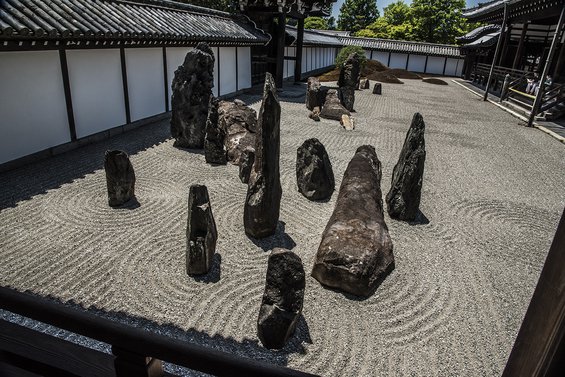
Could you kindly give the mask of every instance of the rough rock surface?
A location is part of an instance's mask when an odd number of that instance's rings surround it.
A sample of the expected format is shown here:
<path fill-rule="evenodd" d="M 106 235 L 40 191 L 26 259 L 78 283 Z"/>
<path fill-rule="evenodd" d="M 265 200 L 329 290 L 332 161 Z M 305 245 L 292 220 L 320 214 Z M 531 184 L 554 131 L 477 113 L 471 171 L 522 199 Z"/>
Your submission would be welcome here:
<path fill-rule="evenodd" d="M 213 80 L 214 56 L 212 51 L 206 43 L 201 42 L 192 50 L 188 52 L 182 65 L 176 70 L 172 85 L 172 94 L 171 105 L 172 109 L 171 126 L 171 133 L 175 140 L 174 146 L 186 148 L 202 148 L 204 144 L 205 130 L 208 113 L 209 100 L 212 94 Z"/>
<path fill-rule="evenodd" d="M 341 68 L 338 82 L 340 99 L 344 107 L 349 111 L 353 111 L 355 98 L 355 89 L 359 87 L 360 69 L 360 61 L 358 57 L 355 53 L 351 53 Z"/>
<path fill-rule="evenodd" d="M 365 78 L 360 80 L 359 89 L 369 89 L 370 87 L 370 80 Z"/>
<path fill-rule="evenodd" d="M 239 161 L 239 177 L 242 183 L 248 184 L 249 178 L 253 165 L 255 157 L 255 152 L 252 147 L 247 148 L 241 153 Z"/>
<path fill-rule="evenodd" d="M 309 116 L 309 118 L 314 120 L 315 121 L 320 121 L 320 108 L 318 107 L 314 107 L 312 111 Z"/>
<path fill-rule="evenodd" d="M 226 134 L 224 141 L 227 154 L 227 160 L 234 164 L 239 165 L 240 156 L 245 149 L 250 148 L 254 149 L 257 127 L 257 115 L 255 110 L 245 105 L 246 104 L 238 99 L 233 102 L 225 101 L 221 101 L 219 105 L 219 122 L 220 128 L 224 130 Z"/>
<path fill-rule="evenodd" d="M 112 150 L 105 153 L 104 165 L 106 176 L 108 199 L 109 205 L 113 207 L 122 205 L 127 202 L 135 196 L 134 190 L 135 182 L 135 175 L 133 167 L 126 152 L 118 150 Z"/>
<path fill-rule="evenodd" d="M 327 94 L 325 102 L 320 113 L 320 117 L 328 119 L 341 120 L 342 114 L 350 115 L 350 112 L 346 108 L 342 106 L 341 102 L 335 89 L 330 89 Z"/>
<path fill-rule="evenodd" d="M 348 115 L 344 114 L 343 116 L 342 114 L 342 120 L 341 118 L 340 123 L 345 129 L 346 130 L 352 130 L 355 128 L 354 123 L 354 118 Z"/>
<path fill-rule="evenodd" d="M 382 84 L 380 83 L 375 83 L 373 89 L 373 94 L 376 94 L 381 95 L 382 93 Z"/>
<path fill-rule="evenodd" d="M 280 151 L 280 122 L 281 108 L 276 93 L 276 86 L 271 74 L 267 72 L 265 80 L 262 103 L 259 112 L 255 151 L 255 158 L 252 170 L 250 174 L 244 212 L 244 228 L 247 235 L 256 238 L 263 238 L 274 234 L 278 223 L 280 211 L 280 202 L 282 194 L 279 165 Z"/>
<path fill-rule="evenodd" d="M 322 96 L 321 89 L 321 85 L 319 79 L 315 77 L 309 77 L 307 83 L 306 102 L 306 106 L 308 110 L 312 110 L 316 107 L 322 107 L 322 102 L 321 98 Z"/>
<path fill-rule="evenodd" d="M 326 150 L 323 144 L 316 137 L 305 141 L 297 150 L 296 170 L 298 190 L 302 194 L 307 198 L 311 200 L 322 200 L 329 199 L 335 189 L 335 181 L 332 166 Z"/>
<path fill-rule="evenodd" d="M 373 146 L 364 145 L 358 148 L 344 175 L 334 211 L 322 235 L 322 239 L 316 255 L 312 276 L 324 285 L 335 288 L 359 296 L 370 296 L 381 282 L 394 268 L 393 245 L 383 215 L 382 193 L 380 188 L 381 166 Z"/>
<path fill-rule="evenodd" d="M 205 159 L 207 163 L 223 165 L 227 164 L 225 145 L 224 147 L 225 130 L 220 127 L 219 124 L 218 108 L 219 102 L 215 97 L 211 97 L 210 102 L 208 116 L 206 126 L 206 132 L 204 145 Z"/>
<path fill-rule="evenodd" d="M 207 187 L 203 185 L 192 185 L 189 190 L 188 209 L 188 216 L 186 236 L 187 236 L 187 273 L 191 275 L 205 274 L 210 270 L 215 252 L 217 237 L 217 231 L 215 221 L 213 216 L 209 197 Z"/>
<path fill-rule="evenodd" d="M 283 347 L 294 332 L 302 311 L 305 286 L 305 273 L 300 257 L 291 251 L 276 247 L 269 256 L 266 277 L 266 283 L 257 323 L 258 336 L 264 346 L 270 349 L 279 349 Z"/>
<path fill-rule="evenodd" d="M 426 157 L 424 131 L 425 131 L 425 124 L 420 113 L 415 113 L 410 127 L 407 133 L 403 147 L 400 154 L 398 162 L 394 168 L 392 178 L 391 188 L 386 197 L 387 207 L 388 212 L 391 218 L 402 220 L 411 221 L 415 220 L 419 212 L 419 207 L 421 196 L 425 158 Z"/>

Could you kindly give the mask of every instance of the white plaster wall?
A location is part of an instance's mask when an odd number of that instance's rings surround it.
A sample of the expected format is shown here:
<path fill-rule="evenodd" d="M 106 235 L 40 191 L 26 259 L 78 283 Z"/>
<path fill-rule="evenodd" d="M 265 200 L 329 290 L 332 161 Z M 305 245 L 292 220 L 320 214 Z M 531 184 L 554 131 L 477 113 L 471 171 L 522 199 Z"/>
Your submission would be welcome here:
<path fill-rule="evenodd" d="M 0 163 L 2 163 L 70 141 L 70 137 L 62 78 L 58 51 L 38 51 L 34 52 L 0 52 Z"/>
<path fill-rule="evenodd" d="M 388 63 L 389 56 L 389 52 L 381 51 L 373 51 L 373 56 L 372 60 L 376 60 L 386 66 Z"/>
<path fill-rule="evenodd" d="M 426 73 L 439 74 L 443 74 L 443 70 L 445 59 L 444 57 L 436 57 L 430 56 L 428 59 L 427 70 L 426 68 Z"/>
<path fill-rule="evenodd" d="M 295 64 L 295 60 L 285 60 L 284 63 L 284 78 L 294 77 Z M 296 56 L 296 47 L 285 47 L 285 56 Z"/>
<path fill-rule="evenodd" d="M 302 70 L 302 73 L 306 72 L 307 68 L 307 63 L 306 65 L 307 59 L 306 60 L 307 49 L 303 47 L 302 58 L 302 62 L 301 66 Z"/>
<path fill-rule="evenodd" d="M 405 69 L 406 67 L 407 58 L 407 54 L 401 53 L 391 53 L 389 68 L 398 68 Z"/>
<path fill-rule="evenodd" d="M 236 92 L 237 91 L 236 82 L 236 47 L 220 47 L 219 60 L 219 65 L 220 73 L 219 77 L 220 83 L 220 95 L 223 95 Z M 216 72 L 214 76 L 218 76 Z"/>
<path fill-rule="evenodd" d="M 162 48 L 140 48 L 138 49 L 125 49 L 126 68 L 128 83 L 128 93 L 129 99 L 131 120 L 134 121 L 165 112 L 165 99 L 164 76 L 163 59 Z"/>
<path fill-rule="evenodd" d="M 78 138 L 86 136 L 121 125 L 126 123 L 123 87 L 119 49 L 97 49 L 95 50 L 67 50 L 67 58 L 70 84 L 76 129 Z"/>
<path fill-rule="evenodd" d="M 408 71 L 417 72 L 424 72 L 425 68 L 426 58 L 426 56 L 420 55 L 410 55 L 408 65 Z"/>
<path fill-rule="evenodd" d="M 168 84 L 169 104 L 170 104 L 172 93 L 172 82 L 174 77 L 174 73 L 178 68 L 184 61 L 186 54 L 193 48 L 185 47 L 166 47 L 167 61 L 167 72 Z"/>
<path fill-rule="evenodd" d="M 458 59 L 458 64 L 456 70 L 456 76 L 458 76 L 458 77 L 462 75 L 464 63 L 464 59 Z"/>
<path fill-rule="evenodd" d="M 251 81 L 251 51 L 250 47 L 237 47 L 238 71 L 238 90 L 249 88 L 252 86 Z"/>
<path fill-rule="evenodd" d="M 454 76 L 456 75 L 457 67 L 457 63 L 458 59 L 452 58 L 448 58 L 447 61 L 445 68 L 445 75 L 448 76 Z"/>

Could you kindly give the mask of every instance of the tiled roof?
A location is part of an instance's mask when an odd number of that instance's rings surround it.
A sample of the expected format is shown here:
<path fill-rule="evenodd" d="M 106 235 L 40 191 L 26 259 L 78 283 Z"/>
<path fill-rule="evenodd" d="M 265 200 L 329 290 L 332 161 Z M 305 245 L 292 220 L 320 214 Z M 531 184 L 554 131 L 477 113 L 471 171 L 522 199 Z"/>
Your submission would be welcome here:
<path fill-rule="evenodd" d="M 504 2 L 513 3 L 517 2 L 516 0 L 512 1 L 504 0 L 495 0 L 491 1 L 488 1 L 484 3 L 479 3 L 478 6 L 471 8 L 463 10 L 462 16 L 467 18 L 476 16 L 497 10 L 503 8 Z"/>
<path fill-rule="evenodd" d="M 551 14 L 547 11 L 554 12 L 554 15 L 558 15 L 560 10 L 565 4 L 565 0 L 494 0 L 483 3 L 479 3 L 477 7 L 467 9 L 462 12 L 462 16 L 473 21 L 496 22 L 500 22 L 503 17 L 504 4 L 507 3 L 507 11 L 509 19 L 521 18 L 531 20 L 533 16 L 540 18 L 546 18 Z"/>
<path fill-rule="evenodd" d="M 329 46 L 343 46 L 343 43 L 334 35 L 329 34 L 321 31 L 317 31 L 308 29 L 304 29 L 304 34 L 303 41 L 304 45 Z M 297 28 L 292 26 L 287 25 L 286 29 L 286 33 L 295 39 L 294 43 L 296 43 L 297 33 Z"/>
<path fill-rule="evenodd" d="M 0 0 L 0 40 L 12 39 L 87 40 L 93 39 L 98 40 L 153 40 L 165 42 L 174 41 L 203 41 L 236 44 L 265 44 L 270 37 L 257 28 L 246 18 L 232 17 L 227 13 L 167 0 Z"/>
<path fill-rule="evenodd" d="M 376 50 L 416 54 L 442 56 L 460 57 L 461 55 L 459 46 L 453 45 L 447 45 L 418 42 L 392 40 L 373 38 L 349 37 L 338 37 L 343 45 L 354 45 L 369 49 Z"/>
<path fill-rule="evenodd" d="M 484 35 L 487 33 L 490 33 L 494 31 L 499 31 L 500 29 L 500 25 L 493 24 L 489 24 L 489 25 L 480 26 L 464 35 L 456 38 L 459 42 L 464 43 L 466 43 L 471 42 Z"/>
<path fill-rule="evenodd" d="M 485 35 L 483 35 L 475 40 L 461 47 L 463 49 L 473 49 L 489 47 L 494 46 L 498 40 L 500 33 L 500 31 L 496 31 Z"/>

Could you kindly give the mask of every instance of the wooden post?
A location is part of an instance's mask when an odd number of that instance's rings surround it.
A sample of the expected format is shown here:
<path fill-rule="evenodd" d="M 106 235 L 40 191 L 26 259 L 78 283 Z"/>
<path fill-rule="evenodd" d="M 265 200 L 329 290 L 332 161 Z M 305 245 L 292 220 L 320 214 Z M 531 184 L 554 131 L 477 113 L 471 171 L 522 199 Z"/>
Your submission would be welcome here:
<path fill-rule="evenodd" d="M 504 38 L 504 33 L 507 22 L 507 4 L 508 3 L 504 2 L 504 11 L 503 22 L 501 26 L 500 34 L 497 43 L 495 51 L 489 74 L 486 84 L 483 100 L 485 102 L 488 98 L 488 92 L 490 85 L 495 64 L 498 59 L 498 54 L 500 50 L 500 46 L 503 38 Z"/>
<path fill-rule="evenodd" d="M 560 354 L 564 351 L 565 341 L 565 276 L 563 272 L 565 268 L 565 210 L 559 224 L 539 279 L 514 345 L 504 370 L 502 377 L 525 376 L 558 376 L 563 372 L 564 360 Z"/>
<path fill-rule="evenodd" d="M 162 361 L 154 358 L 140 355 L 127 350 L 122 349 L 112 346 L 112 353 L 116 356 L 114 363 L 116 374 L 117 377 L 160 377 L 164 376 Z"/>
<path fill-rule="evenodd" d="M 565 43 L 562 42 L 560 46 L 560 51 L 557 62 L 555 66 L 554 73 L 554 81 L 557 81 L 562 76 L 561 72 L 563 71 L 563 66 L 565 62 Z M 564 36 L 565 38 L 565 34 L 564 32 Z"/>
<path fill-rule="evenodd" d="M 513 62 L 512 69 L 516 69 L 518 65 L 521 61 L 521 56 L 523 52 L 524 43 L 529 23 L 525 22 L 524 22 L 520 39 L 516 54 L 516 55 Z"/>
<path fill-rule="evenodd" d="M 275 80 L 275 84 L 277 88 L 282 88 L 283 84 L 284 72 L 284 55 L 285 41 L 286 31 L 285 33 L 286 25 L 286 16 L 283 12 L 278 15 L 276 50 L 276 63 Z"/>
<path fill-rule="evenodd" d="M 499 57 L 498 66 L 503 66 L 504 61 L 510 42 L 511 33 L 512 29 L 511 25 L 508 25 L 507 29 L 504 34 L 504 39 L 500 56 Z"/>
<path fill-rule="evenodd" d="M 561 12 L 559 19 L 553 38 L 546 62 L 545 63 L 542 75 L 540 77 L 540 81 L 538 91 L 535 99 L 532 108 L 528 122 L 528 126 L 531 127 L 539 110 L 541 103 L 545 90 L 545 83 L 546 77 L 549 72 L 549 68 L 551 64 L 557 43 L 560 32 L 563 26 L 565 11 L 565 7 L 562 7 Z"/>
<path fill-rule="evenodd" d="M 64 48 L 60 48 L 59 51 L 60 62 L 62 77 L 65 99 L 66 104 L 67 116 L 68 123 L 71 142 L 77 140 L 77 136 L 74 115 L 72 100 L 72 93 L 71 93 L 67 59 L 66 55 L 66 51 Z"/>

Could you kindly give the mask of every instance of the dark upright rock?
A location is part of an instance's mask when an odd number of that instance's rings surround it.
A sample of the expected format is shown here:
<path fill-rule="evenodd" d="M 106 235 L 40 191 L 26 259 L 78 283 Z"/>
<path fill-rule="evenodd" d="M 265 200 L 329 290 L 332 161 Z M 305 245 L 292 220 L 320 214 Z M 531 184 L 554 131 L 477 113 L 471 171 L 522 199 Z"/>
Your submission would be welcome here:
<path fill-rule="evenodd" d="M 172 85 L 172 94 L 171 105 L 172 109 L 171 126 L 171 134 L 176 139 L 174 145 L 178 147 L 189 148 L 203 148 L 204 142 L 206 123 L 210 98 L 212 94 L 214 58 L 212 50 L 206 43 L 201 42 L 192 50 L 188 52 L 182 65 L 176 70 Z"/>
<path fill-rule="evenodd" d="M 280 140 L 280 119 L 281 109 L 276 94 L 276 87 L 271 74 L 267 72 L 265 80 L 262 104 L 259 113 L 255 152 L 255 159 L 249 179 L 247 195 L 244 210 L 244 227 L 247 235 L 256 238 L 263 238 L 274 234 L 278 223 L 282 191 L 279 168 Z"/>
<path fill-rule="evenodd" d="M 391 188 L 386 197 L 388 212 L 391 218 L 402 220 L 411 221 L 415 220 L 418 213 L 421 196 L 425 158 L 426 156 L 424 135 L 425 125 L 421 114 L 415 113 L 397 163 L 394 168 L 392 178 Z"/>
<path fill-rule="evenodd" d="M 133 167 L 128 156 L 124 151 L 116 150 L 112 150 L 105 153 L 104 165 L 106 177 L 109 205 L 113 207 L 122 205 L 127 202 L 135 196 L 134 190 L 135 182 L 135 175 Z"/>
<path fill-rule="evenodd" d="M 208 116 L 206 126 L 206 133 L 204 145 L 205 159 L 207 163 L 214 164 L 225 165 L 227 162 L 226 155 L 226 151 L 224 146 L 225 132 L 219 125 L 218 107 L 219 103 L 218 98 L 211 97 L 210 102 Z"/>
<path fill-rule="evenodd" d="M 275 248 L 269 257 L 266 278 L 266 284 L 257 322 L 258 337 L 266 348 L 273 349 L 283 348 L 287 341 L 293 334 L 302 311 L 305 285 L 305 274 L 300 257 L 291 251 L 279 248 Z"/>
<path fill-rule="evenodd" d="M 360 79 L 359 89 L 369 89 L 370 87 L 370 80 L 366 78 L 362 79 Z"/>
<path fill-rule="evenodd" d="M 319 79 L 315 77 L 309 77 L 307 83 L 306 102 L 306 106 L 308 110 L 312 110 L 316 107 L 322 107 L 321 96 L 322 96 L 321 89 L 321 85 Z"/>
<path fill-rule="evenodd" d="M 255 149 L 257 122 L 257 114 L 253 109 L 245 105 L 246 104 L 238 99 L 233 102 L 225 101 L 221 101 L 219 105 L 219 120 L 220 128 L 224 130 L 226 134 L 225 141 L 225 146 L 227 153 L 227 158 L 232 164 L 240 165 L 240 157 L 243 151 L 248 148 Z"/>
<path fill-rule="evenodd" d="M 355 53 L 351 53 L 341 68 L 338 82 L 340 99 L 344 107 L 349 111 L 353 111 L 355 98 L 355 89 L 359 87 L 360 69 L 360 61 L 358 57 Z"/>
<path fill-rule="evenodd" d="M 326 99 L 319 116 L 323 118 L 337 120 L 341 120 L 343 114 L 350 115 L 350 113 L 347 109 L 343 107 L 338 97 L 336 89 L 330 89 L 327 94 Z"/>
<path fill-rule="evenodd" d="M 373 94 L 376 94 L 381 95 L 382 93 L 382 84 L 380 83 L 375 83 L 373 89 Z"/>
<path fill-rule="evenodd" d="M 305 197 L 311 200 L 322 200 L 330 198 L 335 188 L 334 176 L 332 166 L 324 146 L 318 139 L 313 138 L 305 141 L 297 150 L 296 170 L 298 189 Z"/>
<path fill-rule="evenodd" d="M 383 215 L 382 193 L 380 188 L 381 172 L 381 165 L 372 146 L 365 145 L 358 148 L 344 175 L 334 211 L 323 233 L 311 275 L 321 283 L 358 296 L 370 296 L 379 284 L 394 267 L 393 245 Z"/>
<path fill-rule="evenodd" d="M 217 236 L 217 231 L 215 221 L 213 216 L 209 197 L 207 187 L 203 185 L 191 185 L 189 193 L 188 205 L 187 240 L 187 273 L 191 275 L 205 274 L 211 269 L 216 246 Z"/>
<path fill-rule="evenodd" d="M 248 184 L 249 178 L 253 165 L 255 157 L 255 153 L 254 148 L 247 148 L 241 153 L 239 161 L 239 177 L 242 183 Z"/>

